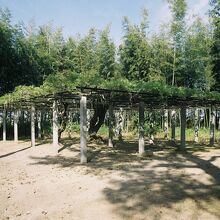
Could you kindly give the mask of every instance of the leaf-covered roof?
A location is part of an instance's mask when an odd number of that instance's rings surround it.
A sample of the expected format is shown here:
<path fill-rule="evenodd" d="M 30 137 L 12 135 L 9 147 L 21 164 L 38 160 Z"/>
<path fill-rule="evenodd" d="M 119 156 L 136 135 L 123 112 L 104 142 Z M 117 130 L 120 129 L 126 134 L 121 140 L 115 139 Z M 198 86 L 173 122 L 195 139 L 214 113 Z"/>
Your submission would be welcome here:
<path fill-rule="evenodd" d="M 111 101 L 116 108 L 119 107 L 136 107 L 140 101 L 145 102 L 146 106 L 150 108 L 167 107 L 167 108 L 178 107 L 185 105 L 189 107 L 203 107 L 212 105 L 219 106 L 220 104 L 220 93 L 216 92 L 208 92 L 182 87 L 173 87 L 159 83 L 139 81 L 130 81 L 124 78 L 113 78 L 110 80 L 105 80 L 97 76 L 96 73 L 92 73 L 81 76 L 74 73 L 70 73 L 66 74 L 60 74 L 52 75 L 45 81 L 43 85 L 39 87 L 29 86 L 20 86 L 16 88 L 14 92 L 5 95 L 0 98 L 0 105 L 3 109 L 4 106 L 14 108 L 28 108 L 33 102 L 39 108 L 50 108 L 53 100 L 55 98 L 63 102 L 67 102 L 74 107 L 78 107 L 77 103 L 79 102 L 81 92 L 84 93 L 88 96 L 89 107 L 91 107 L 94 102 L 107 104 Z"/>

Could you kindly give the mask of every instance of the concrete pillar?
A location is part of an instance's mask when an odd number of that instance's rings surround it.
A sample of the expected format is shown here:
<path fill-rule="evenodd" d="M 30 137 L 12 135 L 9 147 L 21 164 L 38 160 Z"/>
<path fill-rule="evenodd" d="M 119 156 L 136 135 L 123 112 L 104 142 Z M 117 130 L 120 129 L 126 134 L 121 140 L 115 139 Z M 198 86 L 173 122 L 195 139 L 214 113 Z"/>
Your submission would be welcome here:
<path fill-rule="evenodd" d="M 168 137 L 168 131 L 169 133 L 168 126 L 168 110 L 165 110 L 164 117 L 164 138 L 167 139 Z"/>
<path fill-rule="evenodd" d="M 214 138 L 215 124 L 215 112 L 213 108 L 211 108 L 211 112 L 210 123 L 210 145 L 213 146 L 214 144 Z"/>
<path fill-rule="evenodd" d="M 113 108 L 112 104 L 109 104 L 109 132 L 108 145 L 109 147 L 113 147 L 113 134 L 114 136 L 113 129 Z"/>
<path fill-rule="evenodd" d="M 116 128 L 116 133 L 119 141 L 122 141 L 123 139 L 122 135 L 123 125 L 123 110 L 124 109 L 120 108 L 116 115 L 116 125 L 117 123 Z"/>
<path fill-rule="evenodd" d="M 171 140 L 174 141 L 175 141 L 175 137 L 176 133 L 175 131 L 176 125 L 176 112 L 177 111 L 173 110 L 171 112 Z"/>
<path fill-rule="evenodd" d="M 149 122 L 150 126 L 149 133 L 149 143 L 150 145 L 154 145 L 154 115 L 151 111 L 149 114 L 150 119 Z"/>
<path fill-rule="evenodd" d="M 87 163 L 87 97 L 85 96 L 81 96 L 80 103 L 80 149 L 81 163 Z"/>
<path fill-rule="evenodd" d="M 4 109 L 3 112 L 3 141 L 6 141 L 6 120 L 7 116 L 6 113 L 6 109 Z"/>
<path fill-rule="evenodd" d="M 38 138 L 41 139 L 42 137 L 41 124 L 41 111 L 39 111 L 38 114 Z"/>
<path fill-rule="evenodd" d="M 185 149 L 186 141 L 186 134 L 185 136 L 186 128 L 186 108 L 187 107 L 183 106 L 182 105 L 180 113 L 181 125 L 181 132 L 180 130 L 181 138 L 181 149 Z"/>
<path fill-rule="evenodd" d="M 16 110 L 14 112 L 14 141 L 17 142 L 18 140 L 18 126 L 19 116 L 19 112 L 20 111 Z"/>
<path fill-rule="evenodd" d="M 199 140 L 199 129 L 200 115 L 199 110 L 197 107 L 195 110 L 195 120 L 194 124 L 195 122 L 194 128 L 195 126 L 195 131 L 194 140 L 197 144 Z"/>
<path fill-rule="evenodd" d="M 33 104 L 31 107 L 31 146 L 34 147 L 35 145 L 35 107 Z"/>
<path fill-rule="evenodd" d="M 141 155 L 145 152 L 145 148 L 144 133 L 144 104 L 145 103 L 141 102 L 139 104 L 139 154 Z"/>
<path fill-rule="evenodd" d="M 59 143 L 58 136 L 58 113 L 57 102 L 55 99 L 53 102 L 53 145 L 54 147 L 58 147 Z"/>

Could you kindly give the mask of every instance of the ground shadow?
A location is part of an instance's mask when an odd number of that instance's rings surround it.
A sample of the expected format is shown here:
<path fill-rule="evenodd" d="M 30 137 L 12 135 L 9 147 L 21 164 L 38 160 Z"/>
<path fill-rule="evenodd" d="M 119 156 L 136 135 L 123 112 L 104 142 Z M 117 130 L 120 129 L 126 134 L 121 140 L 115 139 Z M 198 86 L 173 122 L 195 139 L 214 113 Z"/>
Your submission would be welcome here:
<path fill-rule="evenodd" d="M 78 168 L 84 168 L 84 174 L 104 176 L 102 175 L 107 175 L 111 176 L 112 172 L 117 171 L 121 179 L 110 178 L 108 186 L 103 190 L 103 194 L 106 200 L 113 205 L 115 213 L 125 219 L 132 219 L 136 214 L 137 216 L 150 210 L 154 207 L 158 207 L 158 211 L 155 211 L 154 219 L 159 219 L 163 214 L 160 209 L 174 210 L 175 214 L 180 211 L 178 205 L 180 203 L 189 200 L 193 201 L 193 207 L 195 220 L 200 215 L 198 210 L 202 210 L 220 219 L 220 168 L 214 164 L 220 156 L 220 152 L 207 158 L 200 157 L 199 152 L 215 152 L 220 148 L 211 148 L 205 145 L 193 145 L 188 141 L 186 151 L 180 153 L 175 146 L 172 146 L 169 142 L 157 140 L 155 146 L 145 146 L 155 153 L 150 157 L 139 157 L 137 153 L 138 147 L 137 140 L 131 140 L 117 143 L 114 148 L 108 148 L 107 146 L 90 143 L 88 149 L 89 158 L 89 163 L 85 165 L 79 164 L 79 140 L 74 139 L 75 145 L 71 145 L 72 141 L 66 142 L 66 146 L 65 150 L 56 156 L 35 157 L 31 157 L 34 165 L 49 165 L 54 164 L 61 167 Z M 71 152 L 71 157 L 64 154 L 67 151 Z"/>
<path fill-rule="evenodd" d="M 28 147 L 15 151 L 2 155 L 0 155 L 0 158 L 8 157 L 9 156 L 19 152 L 24 151 L 32 147 L 29 147 L 31 146 Z"/>

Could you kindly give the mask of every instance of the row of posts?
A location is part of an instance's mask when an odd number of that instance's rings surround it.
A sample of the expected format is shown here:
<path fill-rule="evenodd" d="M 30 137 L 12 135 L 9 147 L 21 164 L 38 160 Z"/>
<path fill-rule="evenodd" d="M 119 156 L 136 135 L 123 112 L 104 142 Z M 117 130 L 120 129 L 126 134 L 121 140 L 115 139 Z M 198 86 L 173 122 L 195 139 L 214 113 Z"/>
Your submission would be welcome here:
<path fill-rule="evenodd" d="M 53 144 L 54 146 L 58 146 L 58 122 L 57 117 L 58 113 L 57 110 L 57 106 L 56 101 L 54 101 L 53 106 Z M 31 121 L 31 145 L 32 147 L 35 146 L 35 116 L 36 114 L 35 107 L 36 106 L 32 105 L 30 110 L 31 116 L 30 115 Z M 18 142 L 18 126 L 19 116 L 19 112 L 20 111 L 16 110 L 14 112 L 14 141 L 17 142 Z M 3 120 L 3 141 L 6 141 L 6 109 L 4 109 L 3 112 L 2 116 Z M 37 122 L 38 124 L 38 138 L 41 138 L 42 134 L 41 133 L 41 112 L 39 111 L 37 116 L 38 118 Z"/>
<path fill-rule="evenodd" d="M 81 96 L 80 103 L 80 143 L 81 163 L 87 163 L 87 104 L 87 96 Z M 144 111 L 145 109 L 144 102 L 139 102 L 139 144 L 138 142 L 139 150 L 139 154 L 141 155 L 145 152 L 144 129 Z M 59 146 L 58 137 L 58 111 L 57 102 L 58 101 L 54 100 L 53 105 L 53 146 L 57 148 Z M 181 114 L 180 121 L 181 127 L 180 132 L 181 148 L 184 149 L 186 142 L 186 137 L 185 133 L 186 129 L 186 106 L 182 106 L 180 112 L 180 116 Z M 109 133 L 108 146 L 113 148 L 113 107 L 110 103 L 109 110 Z M 35 107 L 33 104 L 31 107 L 31 147 L 35 146 Z M 210 145 L 214 145 L 214 136 L 215 118 L 214 111 L 212 111 L 212 116 L 210 128 Z M 19 112 L 16 110 L 14 113 L 14 139 L 17 143 L 18 139 L 18 124 Z M 3 141 L 6 141 L 6 111 L 4 108 L 3 113 Z M 172 139 L 175 139 L 175 124 L 171 125 L 172 131 Z M 41 123 L 38 119 L 38 135 L 41 136 Z M 41 115 L 38 115 L 39 119 L 41 118 Z M 197 132 L 199 131 L 194 131 Z"/>

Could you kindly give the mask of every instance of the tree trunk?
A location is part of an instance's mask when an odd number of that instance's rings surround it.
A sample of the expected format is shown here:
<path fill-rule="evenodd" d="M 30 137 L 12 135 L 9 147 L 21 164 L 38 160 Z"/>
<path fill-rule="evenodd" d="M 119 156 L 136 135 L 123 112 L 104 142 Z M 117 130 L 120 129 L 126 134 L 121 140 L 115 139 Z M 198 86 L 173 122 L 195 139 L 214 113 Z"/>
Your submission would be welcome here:
<path fill-rule="evenodd" d="M 89 133 L 90 136 L 95 136 L 100 128 L 104 122 L 106 113 L 108 109 L 108 106 L 100 104 L 95 104 L 94 109 L 94 114 L 90 122 Z"/>
<path fill-rule="evenodd" d="M 68 105 L 67 103 L 63 103 L 63 111 L 61 111 L 60 116 L 60 126 L 58 132 L 58 141 L 60 142 L 62 132 L 66 129 L 66 127 L 68 120 Z"/>

